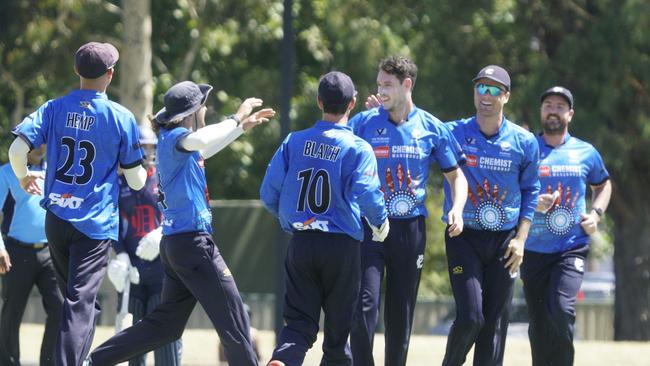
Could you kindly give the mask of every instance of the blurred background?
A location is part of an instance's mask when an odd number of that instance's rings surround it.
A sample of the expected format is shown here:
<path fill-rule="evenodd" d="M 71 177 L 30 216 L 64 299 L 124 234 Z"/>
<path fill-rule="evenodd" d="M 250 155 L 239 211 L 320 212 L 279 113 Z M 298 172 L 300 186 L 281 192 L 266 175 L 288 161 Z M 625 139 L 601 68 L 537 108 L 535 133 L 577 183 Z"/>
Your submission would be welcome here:
<path fill-rule="evenodd" d="M 577 337 L 584 339 L 623 340 L 650 340 L 650 102 L 650 3 L 646 0 L 404 0 L 397 2 L 363 0 L 124 0 L 6 0 L 0 2 L 0 163 L 6 163 L 12 128 L 44 102 L 75 89 L 79 82 L 73 70 L 74 52 L 87 41 L 109 41 L 121 50 L 116 76 L 108 91 L 110 97 L 131 109 L 140 123 L 147 123 L 145 116 L 162 108 L 162 94 L 174 83 L 188 79 L 216 87 L 208 102 L 208 122 L 217 122 L 234 111 L 245 97 L 257 96 L 280 113 L 276 119 L 239 139 L 206 163 L 209 191 L 213 200 L 215 237 L 253 313 L 253 326 L 271 330 L 277 323 L 275 304 L 284 239 L 276 222 L 255 199 L 269 159 L 287 131 L 309 127 L 320 115 L 315 103 L 318 76 L 336 68 L 351 75 L 362 98 L 375 91 L 377 66 L 381 58 L 396 54 L 412 58 L 420 68 L 414 92 L 415 103 L 444 121 L 474 115 L 471 79 L 482 66 L 499 63 L 509 71 L 513 81 L 511 98 L 505 109 L 508 118 L 539 132 L 539 95 L 551 85 L 564 85 L 573 91 L 576 112 L 571 125 L 571 134 L 591 143 L 601 152 L 614 183 L 614 195 L 600 234 L 594 238 L 578 307 Z M 441 220 L 442 182 L 437 166 L 430 185 L 427 253 L 414 329 L 419 334 L 446 334 L 453 311 L 446 269 Z M 105 283 L 101 293 L 105 308 L 102 324 L 112 324 L 116 301 L 112 287 Z M 524 303 L 520 288 L 515 296 L 512 322 L 526 322 Z M 41 304 L 36 297 L 25 315 L 25 322 L 42 321 Z M 209 327 L 199 308 L 189 326 Z"/>

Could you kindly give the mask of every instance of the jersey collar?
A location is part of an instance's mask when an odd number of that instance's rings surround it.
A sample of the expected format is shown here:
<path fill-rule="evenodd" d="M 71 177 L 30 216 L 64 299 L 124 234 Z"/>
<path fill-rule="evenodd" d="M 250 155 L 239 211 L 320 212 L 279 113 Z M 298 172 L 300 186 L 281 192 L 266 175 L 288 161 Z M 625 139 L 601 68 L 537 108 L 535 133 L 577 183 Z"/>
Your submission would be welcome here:
<path fill-rule="evenodd" d="M 336 124 L 336 123 L 331 122 L 322 120 L 319 120 L 315 123 L 315 127 L 326 129 L 340 129 L 345 130 L 352 131 L 351 127 L 347 125 Z"/>

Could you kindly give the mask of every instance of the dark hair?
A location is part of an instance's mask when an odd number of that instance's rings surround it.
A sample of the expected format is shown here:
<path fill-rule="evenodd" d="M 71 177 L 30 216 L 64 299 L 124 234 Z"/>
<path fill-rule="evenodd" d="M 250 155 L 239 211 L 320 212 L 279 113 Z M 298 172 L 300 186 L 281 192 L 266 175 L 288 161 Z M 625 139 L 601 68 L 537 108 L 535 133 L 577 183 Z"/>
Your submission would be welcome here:
<path fill-rule="evenodd" d="M 412 85 L 411 90 L 414 87 L 417 76 L 418 69 L 415 63 L 414 63 L 409 59 L 405 57 L 399 56 L 390 56 L 380 62 L 379 69 L 391 75 L 395 75 L 401 84 L 406 78 L 410 78 L 412 81 Z"/>
<path fill-rule="evenodd" d="M 323 101 L 321 99 L 321 101 L 323 105 L 323 112 L 326 113 L 336 115 L 341 115 L 345 113 L 346 112 L 350 102 L 343 104 L 327 104 Z"/>

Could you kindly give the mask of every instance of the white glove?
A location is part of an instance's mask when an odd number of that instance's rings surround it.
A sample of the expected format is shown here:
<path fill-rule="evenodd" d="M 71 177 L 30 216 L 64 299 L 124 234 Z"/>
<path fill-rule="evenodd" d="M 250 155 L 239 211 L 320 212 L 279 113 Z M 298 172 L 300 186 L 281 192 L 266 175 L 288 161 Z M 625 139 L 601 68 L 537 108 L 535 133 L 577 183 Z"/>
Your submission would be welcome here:
<path fill-rule="evenodd" d="M 139 272 L 136 267 L 131 266 L 130 260 L 128 254 L 124 252 L 115 255 L 117 256 L 108 263 L 107 274 L 109 279 L 118 293 L 123 292 L 127 276 L 129 276 L 130 282 L 134 284 L 139 284 L 140 280 Z"/>
<path fill-rule="evenodd" d="M 372 240 L 378 242 L 383 242 L 387 236 L 389 232 L 389 221 L 387 217 L 384 222 L 380 227 L 376 227 L 373 225 L 369 223 L 369 225 L 372 230 Z"/>
<path fill-rule="evenodd" d="M 159 251 L 160 243 L 162 236 L 162 227 L 160 227 L 150 232 L 143 237 L 141 239 L 136 250 L 136 255 L 144 260 L 151 261 L 155 259 L 159 255 Z"/>

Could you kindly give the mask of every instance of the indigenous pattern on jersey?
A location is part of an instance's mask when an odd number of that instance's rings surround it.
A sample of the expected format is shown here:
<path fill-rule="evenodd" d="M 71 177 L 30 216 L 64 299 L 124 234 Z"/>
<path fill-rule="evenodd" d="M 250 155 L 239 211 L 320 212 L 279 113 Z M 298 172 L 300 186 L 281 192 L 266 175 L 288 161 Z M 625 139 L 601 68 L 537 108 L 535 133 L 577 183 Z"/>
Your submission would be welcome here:
<path fill-rule="evenodd" d="M 533 134 L 504 118 L 498 132 L 492 136 L 486 136 L 480 131 L 476 117 L 449 122 L 445 124 L 452 132 L 460 144 L 466 157 L 466 162 L 462 168 L 468 182 L 468 198 L 464 208 L 463 215 L 465 226 L 473 229 L 493 231 L 509 230 L 516 226 L 520 218 L 532 219 L 537 203 L 537 197 L 540 187 L 537 173 L 539 149 Z M 447 221 L 446 214 L 452 206 L 450 185 L 445 181 L 445 200 L 443 222 Z"/>
<path fill-rule="evenodd" d="M 382 224 L 387 216 L 377 174 L 377 165 L 370 146 L 363 140 L 353 134 L 350 128 L 325 121 L 319 121 L 311 128 L 289 134 L 277 151 L 269 164 L 260 191 L 261 198 L 268 210 L 278 217 L 282 228 L 289 232 L 309 230 L 346 234 L 358 240 L 362 240 L 364 234 L 359 210 L 362 210 L 372 225 L 378 226 Z"/>
<path fill-rule="evenodd" d="M 162 226 L 164 235 L 198 231 L 212 233 L 212 215 L 209 202 L 205 172 L 204 160 L 199 151 L 187 151 L 181 147 L 180 141 L 191 132 L 188 128 L 177 127 L 169 130 L 161 128 L 157 149 L 159 180 L 159 204 L 164 216 Z"/>
<path fill-rule="evenodd" d="M 544 253 L 552 253 L 564 251 L 589 243 L 589 238 L 580 225 L 581 214 L 586 213 L 585 197 L 587 192 L 587 185 L 601 185 L 609 178 L 609 174 L 599 153 L 592 145 L 567 134 L 563 143 L 555 148 L 546 144 L 541 135 L 537 137 L 540 148 L 540 156 L 539 175 L 541 186 L 541 193 L 551 193 L 558 191 L 560 196 L 546 214 L 535 212 L 532 226 L 525 246 L 526 250 Z"/>
<path fill-rule="evenodd" d="M 372 146 L 377 162 L 382 192 L 384 192 L 389 218 L 410 218 L 421 215 L 427 216 L 426 202 L 426 183 L 429 173 L 430 165 L 436 162 L 443 172 L 453 171 L 458 165 L 456 156 L 463 157 L 459 145 L 451 134 L 436 117 L 416 107 L 409 113 L 407 121 L 398 126 L 389 120 L 389 112 L 380 107 L 356 114 L 348 123 L 355 134 L 368 142 Z"/>
<path fill-rule="evenodd" d="M 65 96 L 46 102 L 38 110 L 27 117 L 12 132 L 24 139 L 34 149 L 46 143 L 48 164 L 44 188 L 45 197 L 41 202 L 42 206 L 64 220 L 71 222 L 74 227 L 92 239 L 109 239 L 116 240 L 118 236 L 118 184 L 117 167 L 119 163 L 122 168 L 131 168 L 141 164 L 143 158 L 136 121 L 132 113 L 117 103 L 110 101 L 104 93 L 90 90 L 75 90 Z"/>
<path fill-rule="evenodd" d="M 162 216 L 158 204 L 158 187 L 159 183 L 157 171 L 155 165 L 147 168 L 147 179 L 144 187 L 138 191 L 131 189 L 128 185 L 125 178 L 121 176 L 119 181 L 120 187 L 119 203 L 120 215 L 120 235 L 114 246 L 116 253 L 125 252 L 129 255 L 132 265 L 138 268 L 141 279 L 141 284 L 162 283 L 163 273 L 162 264 L 158 257 L 151 261 L 141 259 L 135 253 L 142 237 L 160 226 Z"/>
<path fill-rule="evenodd" d="M 47 242 L 44 226 L 46 211 L 38 203 L 44 197 L 30 194 L 23 190 L 9 163 L 0 167 L 0 207 L 3 207 L 8 197 L 13 197 L 13 206 L 19 208 L 14 210 L 13 216 L 3 216 L 3 222 L 5 219 L 9 226 L 7 235 L 13 238 L 26 243 L 32 243 Z M 29 171 L 43 171 L 43 166 L 30 166 Z M 42 184 L 38 180 L 37 184 Z"/>

